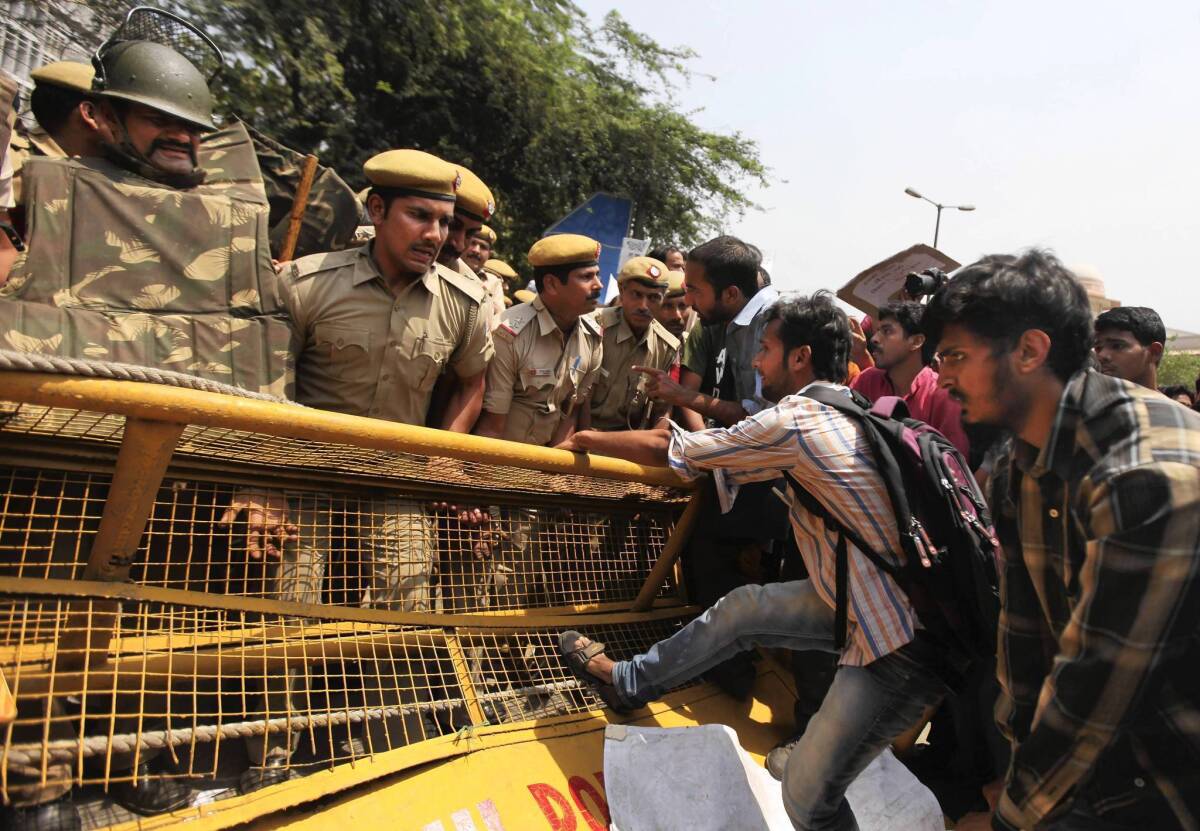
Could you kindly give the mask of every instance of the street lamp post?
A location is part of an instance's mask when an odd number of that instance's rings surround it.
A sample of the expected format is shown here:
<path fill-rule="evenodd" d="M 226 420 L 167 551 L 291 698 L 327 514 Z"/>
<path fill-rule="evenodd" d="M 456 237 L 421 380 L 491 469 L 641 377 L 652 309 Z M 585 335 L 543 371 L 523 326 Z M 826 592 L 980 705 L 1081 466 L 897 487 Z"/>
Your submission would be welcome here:
<path fill-rule="evenodd" d="M 923 195 L 911 187 L 907 187 L 904 192 L 908 195 L 912 197 L 924 200 L 934 205 L 937 211 L 935 225 L 935 233 L 933 247 L 937 248 L 938 240 L 940 229 L 940 217 L 943 209 L 955 209 L 961 211 L 967 212 L 975 210 L 975 206 L 970 204 L 958 205 L 946 205 L 937 202 Z"/>

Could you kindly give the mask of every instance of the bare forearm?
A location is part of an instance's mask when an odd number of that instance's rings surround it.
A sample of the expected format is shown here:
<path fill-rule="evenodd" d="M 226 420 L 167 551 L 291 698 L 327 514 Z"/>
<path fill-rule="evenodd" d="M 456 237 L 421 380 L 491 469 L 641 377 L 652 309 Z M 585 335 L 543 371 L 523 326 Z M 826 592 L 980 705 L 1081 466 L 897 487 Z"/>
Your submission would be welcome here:
<path fill-rule="evenodd" d="M 450 397 L 440 427 L 445 430 L 462 433 L 470 432 L 479 417 L 482 406 L 484 387 L 484 373 L 469 378 L 460 379 Z"/>
<path fill-rule="evenodd" d="M 576 448 L 591 453 L 625 459 L 636 463 L 654 466 L 666 466 L 671 432 L 662 428 L 653 430 L 624 431 L 616 432 L 582 431 L 575 434 L 572 441 Z"/>
<path fill-rule="evenodd" d="M 478 421 L 473 431 L 476 435 L 499 439 L 504 437 L 507 421 L 507 413 L 495 413 L 484 411 Z"/>

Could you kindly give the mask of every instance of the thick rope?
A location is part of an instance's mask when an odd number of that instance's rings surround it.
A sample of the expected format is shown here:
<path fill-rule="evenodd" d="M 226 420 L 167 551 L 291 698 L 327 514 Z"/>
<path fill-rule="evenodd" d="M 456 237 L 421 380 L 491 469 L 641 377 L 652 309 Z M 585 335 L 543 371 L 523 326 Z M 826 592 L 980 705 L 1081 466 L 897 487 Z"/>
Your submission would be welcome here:
<path fill-rule="evenodd" d="M 298 732 L 313 728 L 360 723 L 367 720 L 379 720 L 412 713 L 445 711 L 464 706 L 464 700 L 455 698 L 407 705 L 359 709 L 307 716 L 287 716 L 269 719 L 148 732 L 85 737 L 81 739 L 61 739 L 41 744 L 14 744 L 1 754 L 0 764 L 40 767 L 44 755 L 49 765 L 68 764 L 78 759 L 106 755 L 110 749 L 113 754 L 131 754 L 135 751 L 160 750 L 189 744 L 237 739 L 287 731 Z M 548 694 L 580 688 L 578 681 L 572 680 L 478 695 L 480 702 Z"/>
<path fill-rule="evenodd" d="M 89 359 L 30 353 L 0 349 L 0 370 L 10 370 L 55 373 L 116 380 L 152 383 L 259 400 L 292 404 L 296 403 L 268 394 L 255 392 L 219 382 L 184 373 L 137 365 Z"/>

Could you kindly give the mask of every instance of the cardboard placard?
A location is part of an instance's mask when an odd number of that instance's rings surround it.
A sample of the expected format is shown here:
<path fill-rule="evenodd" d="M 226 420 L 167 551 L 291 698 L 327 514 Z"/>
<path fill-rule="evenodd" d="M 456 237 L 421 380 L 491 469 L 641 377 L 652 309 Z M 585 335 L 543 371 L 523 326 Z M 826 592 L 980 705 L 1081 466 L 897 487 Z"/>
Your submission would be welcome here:
<path fill-rule="evenodd" d="M 838 298 L 877 319 L 879 308 L 901 298 L 906 276 L 910 273 L 923 271 L 929 268 L 937 268 L 949 272 L 959 267 L 959 263 L 930 245 L 918 244 L 896 254 L 860 273 L 836 293 Z"/>

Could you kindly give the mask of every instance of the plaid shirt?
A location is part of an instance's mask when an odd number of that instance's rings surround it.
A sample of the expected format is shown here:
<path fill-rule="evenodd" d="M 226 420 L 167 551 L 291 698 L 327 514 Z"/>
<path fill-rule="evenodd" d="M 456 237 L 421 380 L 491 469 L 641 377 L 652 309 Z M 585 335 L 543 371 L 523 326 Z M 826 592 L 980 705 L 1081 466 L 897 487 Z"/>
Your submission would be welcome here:
<path fill-rule="evenodd" d="M 1200 416 L 1154 391 L 1088 371 L 1074 376 L 1065 388 L 1049 438 L 1041 451 L 1016 439 L 1010 460 L 999 463 L 992 496 L 1003 551 L 998 673 L 1002 691 L 996 709 L 997 722 L 1015 748 L 1007 785 L 992 822 L 998 829 L 1029 829 L 1060 815 L 1090 785 L 1089 802 L 1102 811 L 1148 795 L 1142 788 L 1157 786 L 1185 828 L 1200 828 L 1200 509 Z M 1121 780 L 1113 770 L 1134 770 Z"/>
<path fill-rule="evenodd" d="M 696 479 L 703 470 L 713 470 L 722 503 L 730 505 L 740 483 L 773 480 L 788 470 L 833 514 L 858 533 L 875 551 L 899 564 L 902 558 L 894 513 L 883 481 L 878 474 L 870 447 L 858 424 L 827 406 L 798 395 L 785 397 L 777 406 L 764 410 L 727 429 L 720 428 L 691 433 L 675 427 L 670 446 L 669 465 L 685 479 Z M 847 642 L 839 663 L 863 666 L 912 641 L 916 616 L 905 594 L 894 581 L 848 542 L 848 579 Z M 797 543 L 817 593 L 832 609 L 835 604 L 836 534 L 791 498 L 790 517 Z"/>

